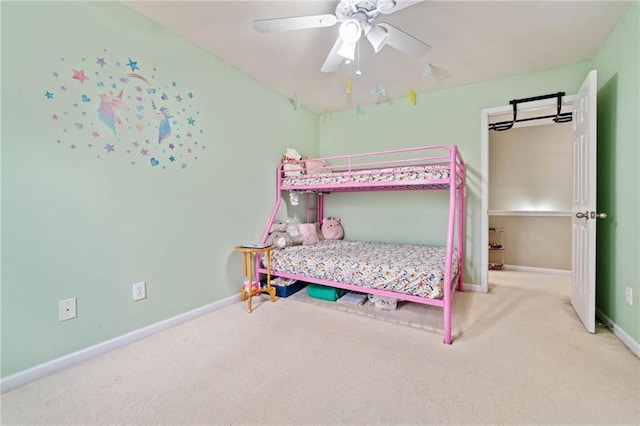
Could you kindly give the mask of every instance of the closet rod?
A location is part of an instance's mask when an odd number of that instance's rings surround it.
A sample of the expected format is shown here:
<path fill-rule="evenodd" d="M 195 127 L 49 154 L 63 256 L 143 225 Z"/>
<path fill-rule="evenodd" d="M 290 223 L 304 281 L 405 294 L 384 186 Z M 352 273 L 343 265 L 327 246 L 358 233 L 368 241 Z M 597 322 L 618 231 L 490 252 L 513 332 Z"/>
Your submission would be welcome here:
<path fill-rule="evenodd" d="M 557 92 L 557 93 L 532 97 L 512 100 L 509 102 L 513 107 L 513 119 L 509 121 L 503 121 L 489 124 L 489 130 L 502 131 L 511 129 L 515 123 L 535 120 L 552 118 L 553 121 L 557 123 L 564 123 L 572 120 L 572 113 L 570 112 L 561 113 L 562 103 L 562 98 L 565 94 L 565 92 Z M 519 104 L 541 100 L 542 100 L 552 98 L 557 98 L 557 112 L 553 115 L 549 115 L 519 119 L 517 119 L 517 105 Z"/>

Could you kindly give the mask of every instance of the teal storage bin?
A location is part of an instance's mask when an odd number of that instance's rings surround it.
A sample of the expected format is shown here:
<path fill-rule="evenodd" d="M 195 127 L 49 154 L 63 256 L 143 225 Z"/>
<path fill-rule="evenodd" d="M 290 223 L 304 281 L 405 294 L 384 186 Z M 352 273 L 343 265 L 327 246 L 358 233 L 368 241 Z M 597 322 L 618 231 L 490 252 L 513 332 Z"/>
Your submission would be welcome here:
<path fill-rule="evenodd" d="M 307 295 L 310 297 L 325 300 L 331 301 L 335 301 L 345 293 L 345 290 L 321 285 L 314 284 L 310 284 L 306 286 Z"/>

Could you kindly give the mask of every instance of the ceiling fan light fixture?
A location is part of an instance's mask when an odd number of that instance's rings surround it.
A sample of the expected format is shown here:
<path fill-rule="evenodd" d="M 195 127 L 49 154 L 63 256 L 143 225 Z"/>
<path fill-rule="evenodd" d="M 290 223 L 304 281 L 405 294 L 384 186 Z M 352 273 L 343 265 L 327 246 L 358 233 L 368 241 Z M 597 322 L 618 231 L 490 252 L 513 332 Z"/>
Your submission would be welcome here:
<path fill-rule="evenodd" d="M 359 39 L 361 35 L 362 29 L 359 22 L 354 19 L 350 19 L 344 21 L 341 25 L 339 31 L 339 35 L 341 40 L 346 44 L 355 44 Z"/>
<path fill-rule="evenodd" d="M 338 36 L 320 69 L 322 73 L 333 73 L 345 62 L 354 61 L 361 37 L 367 39 L 377 54 L 386 44 L 412 58 L 420 58 L 426 55 L 432 47 L 388 23 L 374 24 L 375 19 L 381 14 L 391 14 L 422 1 L 423 0 L 337 0 L 334 14 L 325 14 L 253 20 L 253 29 L 261 33 L 328 27 L 340 23 Z M 356 74 L 360 76 L 359 57 L 358 50 L 358 67 Z"/>
<path fill-rule="evenodd" d="M 370 43 L 374 50 L 377 54 L 387 43 L 390 37 L 390 35 L 385 28 L 376 25 L 371 28 L 366 35 L 367 39 Z"/>

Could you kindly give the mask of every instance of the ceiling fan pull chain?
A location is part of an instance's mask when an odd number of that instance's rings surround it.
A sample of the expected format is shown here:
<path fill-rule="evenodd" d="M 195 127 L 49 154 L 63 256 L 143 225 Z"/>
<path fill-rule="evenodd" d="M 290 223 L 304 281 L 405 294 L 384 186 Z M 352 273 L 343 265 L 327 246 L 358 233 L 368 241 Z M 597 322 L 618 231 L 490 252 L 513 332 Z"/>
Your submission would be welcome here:
<path fill-rule="evenodd" d="M 357 45 L 357 66 L 356 75 L 362 75 L 362 73 L 360 69 L 360 44 L 358 40 Z"/>

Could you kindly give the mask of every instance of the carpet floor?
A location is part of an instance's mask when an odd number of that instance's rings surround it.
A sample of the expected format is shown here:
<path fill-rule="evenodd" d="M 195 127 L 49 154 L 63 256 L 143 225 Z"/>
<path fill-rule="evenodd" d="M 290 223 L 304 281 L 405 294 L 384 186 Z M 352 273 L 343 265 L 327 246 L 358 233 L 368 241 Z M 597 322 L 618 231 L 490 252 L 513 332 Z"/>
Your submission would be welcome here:
<path fill-rule="evenodd" d="M 600 325 L 595 334 L 586 333 L 570 304 L 570 284 L 567 276 L 503 271 L 491 275 L 489 293 L 458 292 L 453 301 L 454 344 L 443 345 L 441 309 L 407 303 L 388 313 L 362 311 L 304 300 L 301 295 L 271 302 L 266 298 L 256 298 L 252 314 L 239 302 L 0 395 L 2 425 L 52 424 L 63 425 L 202 425 L 206 424 L 331 425 L 385 424 L 390 425 L 455 424 L 486 425 L 567 424 L 640 425 L 640 360 L 607 329 Z"/>

